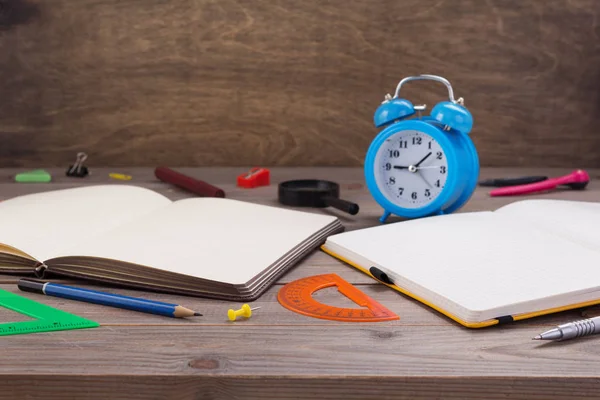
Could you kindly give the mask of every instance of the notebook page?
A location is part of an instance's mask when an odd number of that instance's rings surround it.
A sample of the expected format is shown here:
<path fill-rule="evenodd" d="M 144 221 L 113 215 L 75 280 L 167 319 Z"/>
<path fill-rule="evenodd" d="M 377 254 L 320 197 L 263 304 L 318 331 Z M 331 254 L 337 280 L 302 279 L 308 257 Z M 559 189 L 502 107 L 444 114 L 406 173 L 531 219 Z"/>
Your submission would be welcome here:
<path fill-rule="evenodd" d="M 511 216 L 530 223 L 539 228 L 543 229 L 570 240 L 600 251 L 600 203 L 576 201 L 543 199 L 531 199 L 518 201 L 502 207 L 494 212 L 502 215 Z"/>
<path fill-rule="evenodd" d="M 471 311 L 479 311 L 600 286 L 600 253 L 591 250 L 541 230 L 529 228 L 517 219 L 489 212 L 475 212 L 439 216 L 379 226 L 330 236 L 328 241 L 363 257 L 391 275 L 392 279 L 400 277 L 411 282 L 416 294 L 420 294 L 422 288 L 435 293 Z"/>
<path fill-rule="evenodd" d="M 145 218 L 119 227 L 92 241 L 86 242 L 68 249 L 62 256 L 94 256 L 129 262 L 172 272 L 233 284 L 244 284 L 302 242 L 337 219 L 333 216 L 266 206 L 225 198 L 191 198 L 177 201 Z"/>
<path fill-rule="evenodd" d="M 60 254 L 63 250 L 83 241 L 92 240 L 93 236 L 109 230 L 121 224 L 149 213 L 171 203 L 169 199 L 156 192 L 140 187 L 115 184 L 90 186 L 36 193 L 13 198 L 0 203 L 0 243 L 14 247 L 42 261 L 46 260 Z"/>

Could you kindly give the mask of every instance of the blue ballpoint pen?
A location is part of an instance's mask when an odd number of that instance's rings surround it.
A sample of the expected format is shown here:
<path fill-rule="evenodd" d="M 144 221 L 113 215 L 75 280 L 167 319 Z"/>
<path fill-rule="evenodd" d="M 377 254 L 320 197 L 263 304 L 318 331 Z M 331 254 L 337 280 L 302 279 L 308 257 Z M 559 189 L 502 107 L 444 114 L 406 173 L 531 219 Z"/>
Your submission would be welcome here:
<path fill-rule="evenodd" d="M 179 317 L 200 316 L 203 315 L 179 305 L 126 296 L 85 289 L 31 279 L 27 279 L 23 278 L 18 281 L 19 290 L 74 300 L 114 307 L 177 318 Z"/>

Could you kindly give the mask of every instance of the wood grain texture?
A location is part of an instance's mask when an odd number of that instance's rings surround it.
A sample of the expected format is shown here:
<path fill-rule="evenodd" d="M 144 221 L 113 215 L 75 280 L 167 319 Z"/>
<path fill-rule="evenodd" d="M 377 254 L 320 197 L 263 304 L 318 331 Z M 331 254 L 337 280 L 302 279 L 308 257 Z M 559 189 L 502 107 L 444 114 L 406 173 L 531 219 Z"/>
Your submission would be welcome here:
<path fill-rule="evenodd" d="M 600 26 L 600 2 L 592 0 L 468 0 L 459 2 L 439 0 L 383 0 L 374 4 L 358 0 L 334 0 L 323 3 L 285 0 L 185 0 L 174 2 L 159 0 L 0 0 L 0 166 L 69 166 L 78 151 L 86 151 L 95 165 L 241 166 L 246 165 L 294 166 L 360 166 L 376 130 L 372 124 L 373 111 L 404 76 L 426 73 L 442 75 L 452 82 L 456 95 L 464 97 L 476 120 L 472 137 L 479 150 L 483 166 L 529 166 L 600 167 Z M 445 88 L 437 83 L 417 82 L 404 88 L 401 95 L 430 107 L 446 97 Z"/>
<path fill-rule="evenodd" d="M 91 399 L 121 398 L 134 399 L 323 399 L 336 398 L 359 399 L 497 399 L 596 398 L 600 388 L 600 353 L 595 335 L 564 343 L 540 343 L 530 338 L 556 324 L 581 318 L 584 310 L 575 310 L 479 330 L 465 328 L 425 306 L 383 286 L 330 256 L 317 251 L 290 271 L 252 305 L 261 307 L 250 319 L 230 322 L 224 317 L 228 308 L 241 306 L 230 302 L 114 288 L 68 280 L 64 283 L 181 304 L 200 311 L 205 315 L 197 319 L 179 320 L 20 292 L 15 286 L 16 276 L 0 275 L 0 288 L 99 322 L 99 328 L 1 337 L 0 399 L 27 398 L 64 399 L 85 397 Z M 378 323 L 346 323 L 314 319 L 285 310 L 276 300 L 276 294 L 283 284 L 302 277 L 335 272 L 399 315 L 401 320 Z M 224 188 L 227 197 L 276 206 L 276 183 L 298 177 L 317 177 L 341 182 L 345 198 L 360 204 L 359 215 L 343 218 L 348 230 L 377 225 L 380 211 L 366 190 L 361 168 L 273 168 L 271 186 L 255 189 L 239 189 L 233 184 L 240 168 L 181 168 L 183 172 Z M 0 169 L 0 201 L 22 194 L 77 186 L 113 182 L 108 176 L 109 171 L 131 173 L 134 179 L 128 182 L 156 190 L 174 200 L 189 197 L 188 193 L 156 180 L 151 169 L 125 167 L 119 170 L 95 167 L 86 179 L 66 178 L 63 169 L 50 169 L 55 180 L 50 184 L 11 184 L 12 177 L 19 169 Z M 531 197 L 593 201 L 600 201 L 599 170 L 589 170 L 592 180 L 585 191 L 559 191 L 516 198 L 488 198 L 486 188 L 479 188 L 461 212 L 496 209 L 511 202 Z M 482 170 L 482 178 L 565 173 L 570 169 L 489 169 Z M 316 294 L 320 302 L 341 306 L 352 305 L 331 288 Z M 0 320 L 6 322 L 15 315 L 0 311 Z M 319 213 L 337 212 L 325 209 L 313 209 Z"/>
<path fill-rule="evenodd" d="M 335 379 L 316 378 L 309 376 L 285 377 L 272 380 L 265 391 L 262 380 L 247 376 L 217 376 L 213 377 L 164 375 L 155 374 L 151 376 L 130 377 L 117 375 L 81 376 L 70 377 L 68 390 L 52 376 L 41 376 L 36 379 L 36 386 L 21 376 L 5 375 L 0 383 L 0 399 L 12 400 L 18 398 L 53 400 L 88 399 L 158 399 L 181 400 L 193 399 L 228 400 L 276 400 L 329 399 L 370 400 L 374 399 L 383 400 L 400 399 L 415 400 L 448 399 L 461 400 L 468 397 L 493 400 L 513 399 L 518 400 L 546 400 L 551 395 L 552 399 L 595 399 L 598 387 L 596 378 L 522 378 L 518 377 L 486 378 L 439 378 L 434 386 L 429 379 L 418 376 L 399 379 L 386 377 L 354 377 L 343 384 L 343 391 Z M 120 391 L 116 394 L 112 387 L 119 387 Z M 539 387 L 547 388 L 540 393 Z"/>
<path fill-rule="evenodd" d="M 122 374 L 133 377 L 138 375 L 217 376 L 243 376 L 261 378 L 266 387 L 271 380 L 288 377 L 336 378 L 338 385 L 355 377 L 428 377 L 432 383 L 438 377 L 472 378 L 493 377 L 526 377 L 598 378 L 600 355 L 596 337 L 587 337 L 565 343 L 539 343 L 530 339 L 544 329 L 537 325 L 522 324 L 483 330 L 472 330 L 450 326 L 391 326 L 359 323 L 342 326 L 253 326 L 244 324 L 197 327 L 149 325 L 143 326 L 114 326 L 3 337 L 3 360 L 0 366 L 0 374 L 16 374 L 32 377 L 51 373 L 59 376 L 80 375 Z M 339 392 L 345 393 L 344 387 L 338 387 Z"/>

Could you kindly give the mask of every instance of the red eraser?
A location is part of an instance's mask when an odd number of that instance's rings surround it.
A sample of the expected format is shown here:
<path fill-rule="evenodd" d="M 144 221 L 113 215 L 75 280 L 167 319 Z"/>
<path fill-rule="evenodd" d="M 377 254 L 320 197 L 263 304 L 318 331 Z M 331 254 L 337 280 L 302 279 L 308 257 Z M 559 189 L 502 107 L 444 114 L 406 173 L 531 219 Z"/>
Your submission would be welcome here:
<path fill-rule="evenodd" d="M 256 167 L 245 173 L 237 176 L 237 186 L 245 188 L 253 188 L 261 186 L 268 186 L 270 183 L 270 173 L 269 169 Z"/>

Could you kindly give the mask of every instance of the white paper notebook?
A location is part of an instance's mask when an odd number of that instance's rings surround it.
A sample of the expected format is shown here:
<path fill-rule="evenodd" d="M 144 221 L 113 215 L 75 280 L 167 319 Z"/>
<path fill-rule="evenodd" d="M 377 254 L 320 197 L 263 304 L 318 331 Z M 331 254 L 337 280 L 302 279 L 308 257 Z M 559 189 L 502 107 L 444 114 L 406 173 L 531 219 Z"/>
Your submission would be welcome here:
<path fill-rule="evenodd" d="M 457 213 L 395 223 L 331 235 L 322 246 L 323 250 L 396 289 L 432 307 L 468 327 L 484 327 L 508 320 L 517 320 L 600 302 L 600 203 L 593 203 L 545 199 L 518 201 L 492 212 Z"/>
<path fill-rule="evenodd" d="M 39 276 L 61 275 L 115 283 L 127 286 L 177 293 L 236 300 L 250 300 L 259 296 L 274 280 L 323 243 L 328 235 L 342 231 L 343 227 L 335 216 L 299 211 L 223 198 L 191 198 L 173 202 L 164 196 L 151 190 L 135 186 L 114 184 L 52 191 L 17 197 L 0 203 L 0 272 L 19 273 L 35 273 Z"/>

